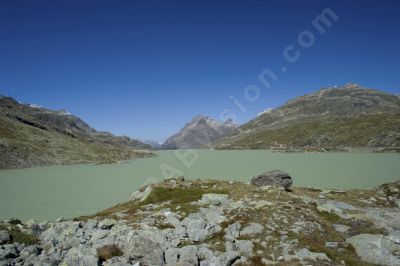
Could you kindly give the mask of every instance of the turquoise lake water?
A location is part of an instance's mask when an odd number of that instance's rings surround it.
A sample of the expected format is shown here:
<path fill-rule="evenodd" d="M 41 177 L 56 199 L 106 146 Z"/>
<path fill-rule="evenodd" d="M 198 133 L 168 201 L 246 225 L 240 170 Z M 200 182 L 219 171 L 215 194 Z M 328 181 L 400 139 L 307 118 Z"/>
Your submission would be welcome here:
<path fill-rule="evenodd" d="M 0 171 L 0 220 L 13 217 L 25 220 L 32 218 L 39 220 L 52 220 L 61 216 L 70 218 L 93 213 L 128 199 L 132 192 L 146 184 L 161 181 L 163 177 L 163 171 L 174 169 L 171 173 L 182 174 L 189 178 L 206 178 L 232 180 L 248 182 L 251 176 L 273 169 L 281 169 L 291 174 L 294 181 L 294 186 L 308 186 L 326 188 L 346 189 L 357 188 L 371 188 L 382 183 L 396 180 L 400 178 L 400 154 L 354 153 L 277 153 L 265 150 L 223 151 L 205 150 L 192 151 L 181 151 L 180 155 L 173 151 L 157 151 L 157 157 L 134 160 L 113 165 L 81 165 L 42 167 L 36 168 Z M 189 157 L 185 164 L 179 158 L 183 156 Z"/>

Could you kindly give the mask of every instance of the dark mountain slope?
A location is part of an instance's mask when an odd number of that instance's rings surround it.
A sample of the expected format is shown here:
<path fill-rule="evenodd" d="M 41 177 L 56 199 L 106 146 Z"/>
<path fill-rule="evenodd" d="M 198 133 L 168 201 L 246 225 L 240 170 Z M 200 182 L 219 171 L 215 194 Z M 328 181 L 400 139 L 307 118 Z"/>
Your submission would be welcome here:
<path fill-rule="evenodd" d="M 146 156 L 148 153 L 137 151 L 150 148 L 150 146 L 127 137 L 118 137 L 106 132 L 98 132 L 92 128 L 79 118 L 70 114 L 65 111 L 54 111 L 32 105 L 21 104 L 9 97 L 2 97 L 0 100 L 0 169 L 15 168 L 59 164 L 67 164 L 97 162 L 110 162 L 142 156 Z"/>

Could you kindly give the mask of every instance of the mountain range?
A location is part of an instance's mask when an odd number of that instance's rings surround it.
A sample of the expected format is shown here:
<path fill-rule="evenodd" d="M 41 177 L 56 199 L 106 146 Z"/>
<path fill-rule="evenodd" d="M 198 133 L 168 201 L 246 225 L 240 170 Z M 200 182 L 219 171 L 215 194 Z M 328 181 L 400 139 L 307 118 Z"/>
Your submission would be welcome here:
<path fill-rule="evenodd" d="M 100 132 L 95 130 L 79 118 L 63 110 L 56 111 L 47 109 L 36 105 L 22 104 L 10 97 L 1 96 L 0 101 L 0 169 L 9 168 L 17 168 L 48 165 L 58 164 L 99 163 L 113 162 L 133 158 L 147 156 L 152 154 L 141 150 L 150 149 L 150 145 L 145 144 L 139 141 L 126 137 L 119 137 L 107 132 Z"/>
<path fill-rule="evenodd" d="M 216 121 L 204 115 L 197 116 L 184 126 L 179 132 L 167 139 L 161 147 L 167 149 L 188 148 L 246 149 L 272 149 L 289 150 L 294 149 L 323 151 L 324 150 L 345 150 L 349 148 L 356 148 L 369 149 L 375 151 L 383 151 L 398 150 L 400 146 L 400 96 L 386 93 L 378 90 L 365 88 L 357 84 L 350 83 L 340 87 L 323 88 L 313 93 L 298 97 L 287 102 L 278 108 L 266 110 L 250 121 L 240 126 L 228 121 L 224 123 Z"/>
<path fill-rule="evenodd" d="M 368 148 L 375 150 L 388 150 L 393 149 L 398 150 L 400 146 L 400 100 L 398 96 L 377 90 L 364 88 L 357 84 L 350 83 L 340 87 L 323 88 L 313 93 L 290 100 L 280 107 L 264 112 L 257 117 L 239 127 L 240 133 L 234 136 L 225 138 L 213 145 L 217 148 L 224 149 L 294 148 L 323 149 Z"/>
<path fill-rule="evenodd" d="M 231 121 L 219 122 L 205 115 L 196 116 L 162 144 L 151 141 L 141 141 L 123 136 L 115 136 L 111 133 L 97 131 L 82 120 L 64 110 L 50 110 L 39 106 L 20 103 L 10 97 L 0 96 L 0 169 L 38 166 L 59 164 L 96 163 L 107 163 L 134 158 L 153 155 L 147 149 L 176 149 L 199 148 L 232 149 L 274 149 L 286 151 L 297 150 L 323 151 L 330 150 L 345 150 L 358 148 L 369 151 L 393 151 L 400 152 L 400 96 L 377 90 L 365 88 L 357 84 L 351 83 L 340 87 L 323 88 L 313 93 L 295 98 L 276 108 L 266 110 L 253 119 L 239 126 Z"/>
<path fill-rule="evenodd" d="M 238 126 L 229 120 L 225 122 L 219 122 L 207 116 L 203 115 L 197 115 L 178 132 L 170 137 L 162 144 L 162 148 L 167 149 L 177 149 L 198 148 L 202 148 L 206 147 L 210 145 L 216 141 L 222 138 L 235 135 L 239 133 Z"/>

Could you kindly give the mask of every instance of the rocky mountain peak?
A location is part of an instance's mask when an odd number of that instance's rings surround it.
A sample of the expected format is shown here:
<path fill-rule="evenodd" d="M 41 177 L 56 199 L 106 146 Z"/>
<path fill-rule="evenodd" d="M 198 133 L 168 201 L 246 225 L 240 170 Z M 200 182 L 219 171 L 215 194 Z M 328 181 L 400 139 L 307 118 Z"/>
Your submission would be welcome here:
<path fill-rule="evenodd" d="M 188 123 L 177 133 L 167 139 L 164 143 L 162 147 L 167 149 L 186 148 L 195 148 L 204 147 L 212 143 L 218 139 L 236 134 L 239 132 L 237 125 L 234 124 L 232 120 L 221 122 L 215 120 L 205 115 L 201 114 L 197 115 Z"/>

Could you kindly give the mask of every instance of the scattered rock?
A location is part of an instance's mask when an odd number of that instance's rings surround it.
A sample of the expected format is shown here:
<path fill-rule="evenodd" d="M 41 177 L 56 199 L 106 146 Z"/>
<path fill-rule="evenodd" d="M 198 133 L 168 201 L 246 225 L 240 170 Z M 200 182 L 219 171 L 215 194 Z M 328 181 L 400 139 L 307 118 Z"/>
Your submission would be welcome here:
<path fill-rule="evenodd" d="M 251 184 L 257 186 L 276 186 L 285 188 L 286 190 L 290 189 L 291 186 L 293 182 L 291 176 L 287 173 L 283 171 L 279 170 L 273 170 L 251 178 Z"/>
<path fill-rule="evenodd" d="M 127 236 L 123 236 L 120 242 L 121 248 L 123 252 L 125 257 L 129 259 L 139 259 L 143 265 L 163 265 L 164 261 L 164 252 L 160 245 L 148 235 L 139 231 L 140 232 L 130 232 Z"/>
<path fill-rule="evenodd" d="M 265 227 L 260 224 L 251 222 L 250 224 L 243 228 L 244 229 L 240 232 L 240 236 L 253 236 L 262 233 Z"/>
<path fill-rule="evenodd" d="M 10 259 L 17 258 L 18 256 L 18 251 L 14 245 L 10 244 L 4 244 L 0 249 L 0 262 L 5 260 Z"/>
<path fill-rule="evenodd" d="M 78 245 L 80 246 L 70 248 L 67 252 L 64 259 L 61 264 L 62 265 L 71 265 L 82 266 L 93 265 L 97 265 L 98 261 L 97 254 L 96 256 L 95 250 L 89 248 L 84 246 L 85 245 Z"/>
<path fill-rule="evenodd" d="M 225 205 L 229 203 L 229 195 L 227 194 L 203 194 L 202 196 L 201 203 L 205 204 L 220 205 Z"/>
<path fill-rule="evenodd" d="M 182 225 L 186 227 L 187 233 L 190 240 L 194 242 L 204 241 L 207 237 L 211 235 L 221 231 L 221 227 L 217 224 L 212 222 L 208 223 L 199 213 L 192 213 L 182 221 Z"/>
<path fill-rule="evenodd" d="M 390 240 L 381 235 L 364 234 L 360 234 L 352 237 L 347 238 L 347 242 L 351 244 L 355 249 L 358 256 L 364 261 L 375 264 L 382 265 L 400 265 L 400 245 L 394 243 Z"/>
<path fill-rule="evenodd" d="M 11 218 L 7 220 L 6 219 L 5 223 L 13 225 L 17 225 L 22 224 L 21 220 L 13 218 Z"/>
<path fill-rule="evenodd" d="M 333 226 L 335 230 L 336 231 L 340 233 L 345 233 L 351 229 L 351 227 L 346 225 L 338 224 L 333 224 Z"/>
<path fill-rule="evenodd" d="M 225 230 L 224 229 L 225 233 L 224 239 L 229 241 L 233 241 L 239 237 L 240 235 L 241 224 L 238 222 L 234 222 L 236 223 L 230 224 Z"/>
<path fill-rule="evenodd" d="M 396 230 L 392 232 L 387 236 L 385 237 L 394 243 L 400 245 L 400 230 Z"/>
<path fill-rule="evenodd" d="M 188 245 L 190 246 L 186 246 L 180 249 L 179 255 L 179 259 L 176 265 L 180 265 L 184 266 L 188 265 L 198 265 L 198 258 L 196 254 L 197 252 L 197 247 L 193 245 Z"/>
<path fill-rule="evenodd" d="M 0 244 L 2 245 L 7 243 L 10 242 L 11 238 L 10 240 L 10 236 L 7 230 L 1 230 L 0 233 Z"/>
<path fill-rule="evenodd" d="M 329 262 L 331 261 L 328 256 L 324 253 L 312 252 L 306 248 L 303 248 L 303 249 L 296 251 L 294 256 L 288 255 L 284 256 L 284 257 L 286 261 L 290 261 L 294 259 L 297 259 L 301 261 L 309 260 L 318 261 L 322 261 Z"/>
<path fill-rule="evenodd" d="M 152 190 L 153 190 L 151 186 L 148 186 L 142 191 L 139 190 L 134 192 L 129 199 L 129 201 L 132 201 L 139 200 L 137 201 L 141 202 L 145 201 L 150 194 L 151 194 Z"/>
<path fill-rule="evenodd" d="M 235 251 L 241 254 L 245 254 L 248 255 L 252 253 L 254 246 L 251 240 L 237 240 L 233 242 L 227 241 L 225 243 L 225 247 L 227 251 Z"/>
<path fill-rule="evenodd" d="M 42 249 L 37 245 L 30 245 L 32 246 L 28 246 L 22 249 L 20 253 L 20 257 L 26 259 L 30 256 L 33 255 L 39 255 L 41 253 Z"/>
<path fill-rule="evenodd" d="M 127 258 L 120 256 L 116 256 L 104 262 L 103 261 L 103 266 L 129 266 L 133 265 L 140 266 L 140 262 L 135 262 L 135 261 L 131 263 L 129 261 Z"/>
<path fill-rule="evenodd" d="M 328 202 L 317 206 L 318 211 L 323 212 L 333 213 L 339 216 L 344 217 L 345 217 L 344 212 L 344 210 L 353 210 L 357 209 L 353 206 L 352 205 L 341 202 L 335 201 L 328 201 Z"/>
<path fill-rule="evenodd" d="M 184 182 L 185 181 L 185 177 L 183 176 L 177 176 L 179 177 L 175 177 L 174 179 L 179 182 Z"/>
<path fill-rule="evenodd" d="M 208 222 L 219 224 L 225 221 L 226 221 L 227 217 L 223 215 L 223 209 L 221 208 L 216 207 L 212 205 L 211 205 L 207 208 L 200 208 L 200 212 L 205 218 Z"/>
<path fill-rule="evenodd" d="M 263 207 L 269 206 L 273 206 L 274 204 L 270 201 L 263 200 L 259 200 L 257 201 L 251 201 L 250 200 L 249 205 L 251 205 L 256 209 L 265 208 Z"/>
<path fill-rule="evenodd" d="M 338 242 L 325 242 L 325 247 L 333 249 L 337 249 L 338 247 Z"/>
<path fill-rule="evenodd" d="M 108 230 L 112 228 L 117 222 L 116 220 L 110 219 L 108 218 L 103 220 L 98 223 L 98 228 L 105 230 Z"/>

